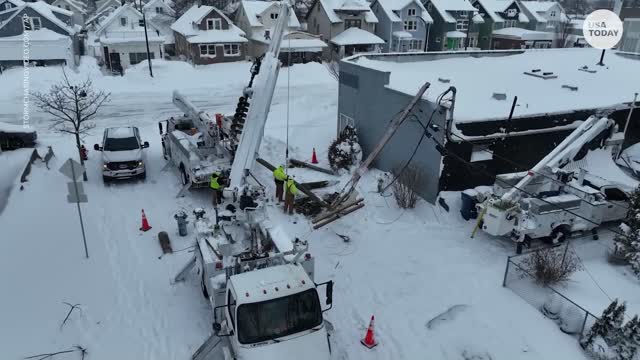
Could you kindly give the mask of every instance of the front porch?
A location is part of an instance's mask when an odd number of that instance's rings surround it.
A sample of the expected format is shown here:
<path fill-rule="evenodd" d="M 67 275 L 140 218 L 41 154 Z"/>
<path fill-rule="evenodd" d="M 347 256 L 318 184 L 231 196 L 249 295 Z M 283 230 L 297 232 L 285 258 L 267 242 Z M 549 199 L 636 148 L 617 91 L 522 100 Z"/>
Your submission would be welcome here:
<path fill-rule="evenodd" d="M 385 44 L 385 41 L 379 37 L 369 32 L 358 28 L 352 27 L 339 34 L 331 39 L 332 49 L 332 58 L 335 55 L 338 59 L 354 55 L 358 53 L 371 52 L 381 52 L 381 45 Z"/>

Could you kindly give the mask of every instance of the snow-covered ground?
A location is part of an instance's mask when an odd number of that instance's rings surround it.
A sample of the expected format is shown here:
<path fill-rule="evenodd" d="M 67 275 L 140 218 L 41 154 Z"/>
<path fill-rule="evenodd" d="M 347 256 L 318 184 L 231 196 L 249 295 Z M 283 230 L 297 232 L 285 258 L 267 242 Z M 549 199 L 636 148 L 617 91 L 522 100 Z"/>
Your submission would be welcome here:
<path fill-rule="evenodd" d="M 233 112 L 239 95 L 249 79 L 249 63 L 234 63 L 194 68 L 184 63 L 155 61 L 154 78 L 150 80 L 142 63 L 122 77 L 103 76 L 91 60 L 85 58 L 74 78 L 92 77 L 95 87 L 113 92 L 112 101 L 100 112 L 95 130 L 84 140 L 89 147 L 100 139 L 104 126 L 134 125 L 140 128 L 144 141 L 149 141 L 147 182 L 125 182 L 104 186 L 100 178 L 98 153 L 90 151 L 87 167 L 89 180 L 84 186 L 90 202 L 82 205 L 90 258 L 85 260 L 76 207 L 65 202 L 67 180 L 56 170 L 74 152 L 72 139 L 49 131 L 46 117 L 33 109 L 32 121 L 39 134 L 40 149 L 51 144 L 56 154 L 50 170 L 36 164 L 23 191 L 14 186 L 0 220 L 0 343 L 3 359 L 17 359 L 34 354 L 64 350 L 78 344 L 88 349 L 88 359 L 188 359 L 211 331 L 211 315 L 195 277 L 185 283 L 170 285 L 170 279 L 191 255 L 186 250 L 163 257 L 155 235 L 164 230 L 170 233 L 174 250 L 188 247 L 194 240 L 177 236 L 173 213 L 180 209 L 209 208 L 210 195 L 196 190 L 183 198 L 174 198 L 179 188 L 177 177 L 170 171 L 164 172 L 157 121 L 178 113 L 171 103 L 171 91 L 178 89 L 210 112 Z M 456 194 L 448 200 L 452 212 L 421 202 L 416 210 L 398 210 L 392 197 L 385 198 L 375 193 L 376 170 L 366 175 L 358 189 L 365 199 L 366 207 L 320 230 L 312 231 L 308 222 L 297 215 L 295 223 L 273 206 L 269 212 L 294 235 L 308 240 L 316 260 L 316 280 L 336 280 L 333 309 L 326 314 L 337 330 L 333 338 L 336 359 L 585 359 L 575 339 L 562 333 L 557 326 L 507 288 L 500 287 L 506 259 L 513 251 L 512 244 L 479 235 L 470 240 L 473 223 L 460 220 Z M 292 157 L 308 159 L 314 146 L 325 163 L 324 150 L 335 135 L 337 83 L 320 63 L 282 69 L 260 154 L 275 163 L 284 161 L 288 94 L 290 115 L 289 140 Z M 9 69 L 0 79 L 0 121 L 20 123 L 21 112 L 22 71 Z M 44 91 L 61 76 L 59 68 L 37 68 L 32 71 L 31 89 Z M 0 174 L 0 185 L 16 184 L 25 151 L 0 154 L 0 165 L 15 164 L 15 175 Z M 375 315 L 379 346 L 369 351 L 359 343 L 371 314 Z M 153 229 L 146 233 L 139 232 L 140 210 L 144 209 Z M 63 302 L 80 305 L 82 311 L 72 313 L 65 326 L 60 326 L 69 309 Z M 257 167 L 254 172 L 267 184 L 272 184 L 268 171 Z M 307 171 L 296 170 L 299 179 L 323 178 Z M 347 244 L 336 233 L 351 236 Z M 290 93 L 286 88 L 289 71 L 291 75 Z"/>

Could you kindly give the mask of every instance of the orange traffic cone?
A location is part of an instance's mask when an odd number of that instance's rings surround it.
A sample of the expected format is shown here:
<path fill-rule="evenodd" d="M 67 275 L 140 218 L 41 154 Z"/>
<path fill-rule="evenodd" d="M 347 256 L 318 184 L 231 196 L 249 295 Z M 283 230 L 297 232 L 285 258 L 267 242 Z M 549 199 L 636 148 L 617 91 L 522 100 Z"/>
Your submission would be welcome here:
<path fill-rule="evenodd" d="M 375 339 L 374 332 L 374 317 L 372 314 L 371 318 L 370 323 L 365 336 L 361 341 L 362 344 L 366 347 L 370 349 L 378 345 L 378 344 Z"/>
<path fill-rule="evenodd" d="M 318 162 L 316 154 L 315 148 L 313 148 L 312 157 L 311 163 L 314 164 L 318 164 Z"/>
<path fill-rule="evenodd" d="M 141 231 L 145 231 L 145 232 L 151 229 L 152 227 L 150 226 L 145 214 L 144 210 L 142 208 L 142 225 L 140 229 Z"/>

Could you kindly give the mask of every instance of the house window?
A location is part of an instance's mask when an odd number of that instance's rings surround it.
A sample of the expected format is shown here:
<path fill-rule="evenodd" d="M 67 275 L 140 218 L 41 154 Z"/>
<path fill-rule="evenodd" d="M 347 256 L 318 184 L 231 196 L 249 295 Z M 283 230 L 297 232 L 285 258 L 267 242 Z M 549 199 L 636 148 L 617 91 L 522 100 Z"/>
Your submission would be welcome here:
<path fill-rule="evenodd" d="M 200 56 L 207 57 L 215 57 L 216 55 L 216 45 L 214 44 L 202 44 L 199 46 L 200 50 Z"/>
<path fill-rule="evenodd" d="M 409 41 L 409 51 L 422 51 L 423 49 L 423 41 L 414 39 Z"/>
<path fill-rule="evenodd" d="M 361 26 L 361 22 L 363 22 L 359 19 L 347 19 L 344 21 L 344 25 L 345 29 L 346 30 L 353 27 L 358 28 L 362 27 Z"/>
<path fill-rule="evenodd" d="M 224 47 L 224 52 L 225 56 L 239 56 L 240 54 L 240 49 L 239 45 L 235 44 L 225 44 Z"/>
<path fill-rule="evenodd" d="M 164 9 L 161 7 L 155 7 L 155 12 L 158 14 L 162 14 L 164 13 Z"/>
<path fill-rule="evenodd" d="M 506 13 L 507 17 L 512 18 L 517 16 L 518 14 L 517 15 L 517 10 L 515 9 L 508 9 Z"/>
<path fill-rule="evenodd" d="M 217 18 L 212 18 L 214 19 L 207 19 L 206 22 L 207 26 L 207 30 L 221 30 L 222 27 L 221 23 L 221 19 Z"/>
<path fill-rule="evenodd" d="M 417 22 L 413 20 L 406 20 L 408 21 L 404 21 L 404 30 L 407 31 L 416 31 L 417 29 Z"/>
<path fill-rule="evenodd" d="M 278 13 L 271 13 L 270 16 L 270 18 L 274 20 L 278 18 Z"/>
<path fill-rule="evenodd" d="M 4 6 L 3 5 L 3 10 L 7 10 L 11 9 L 12 5 L 9 3 L 7 2 L 3 4 Z"/>
<path fill-rule="evenodd" d="M 459 18 L 456 21 L 456 30 L 461 31 L 466 31 L 468 28 L 469 22 L 468 15 L 466 14 L 461 14 Z"/>
<path fill-rule="evenodd" d="M 436 37 L 435 40 L 436 43 L 440 43 L 441 42 L 441 38 L 440 37 Z"/>
<path fill-rule="evenodd" d="M 145 25 L 144 23 L 144 19 L 140 19 L 139 21 L 139 25 L 140 27 L 144 27 Z"/>
<path fill-rule="evenodd" d="M 23 29 L 26 31 L 36 30 L 40 30 L 41 28 L 41 21 L 39 17 L 30 17 L 28 18 L 23 18 Z"/>
<path fill-rule="evenodd" d="M 556 11 L 554 10 L 553 9 L 550 13 L 550 17 L 556 17 Z"/>
<path fill-rule="evenodd" d="M 355 121 L 353 118 L 346 115 L 340 112 L 339 117 L 339 122 L 338 124 L 339 128 L 339 132 L 340 132 L 347 126 L 355 127 Z"/>
<path fill-rule="evenodd" d="M 270 40 L 270 30 L 265 30 L 264 36 L 266 40 Z"/>
<path fill-rule="evenodd" d="M 415 8 L 412 8 L 408 9 L 408 16 L 416 16 L 416 10 Z"/>
<path fill-rule="evenodd" d="M 129 53 L 129 56 L 130 64 L 134 65 L 146 60 L 147 58 L 147 53 L 145 52 L 140 52 L 138 53 Z M 150 58 L 154 60 L 154 53 L 150 53 Z"/>
<path fill-rule="evenodd" d="M 127 26 L 127 18 L 125 17 L 121 17 L 120 20 L 121 26 Z"/>

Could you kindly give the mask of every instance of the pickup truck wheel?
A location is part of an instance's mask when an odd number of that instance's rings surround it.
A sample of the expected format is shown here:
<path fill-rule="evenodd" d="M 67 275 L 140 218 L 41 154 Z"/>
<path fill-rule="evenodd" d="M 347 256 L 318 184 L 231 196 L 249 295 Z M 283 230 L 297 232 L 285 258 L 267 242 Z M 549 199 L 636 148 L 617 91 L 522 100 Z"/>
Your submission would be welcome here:
<path fill-rule="evenodd" d="M 111 179 L 109 177 L 105 176 L 103 176 L 103 182 L 104 184 L 108 184 L 109 183 Z"/>
<path fill-rule="evenodd" d="M 189 179 L 184 168 L 185 167 L 181 165 L 180 169 L 181 175 L 182 184 L 185 185 L 188 183 Z"/>
<path fill-rule="evenodd" d="M 140 173 L 139 178 L 144 181 L 146 178 L 146 170 L 141 174 Z"/>
<path fill-rule="evenodd" d="M 569 236 L 570 235 L 570 231 L 568 230 L 566 226 L 557 226 L 552 232 L 550 237 L 553 244 L 560 243 L 564 242 Z"/>

